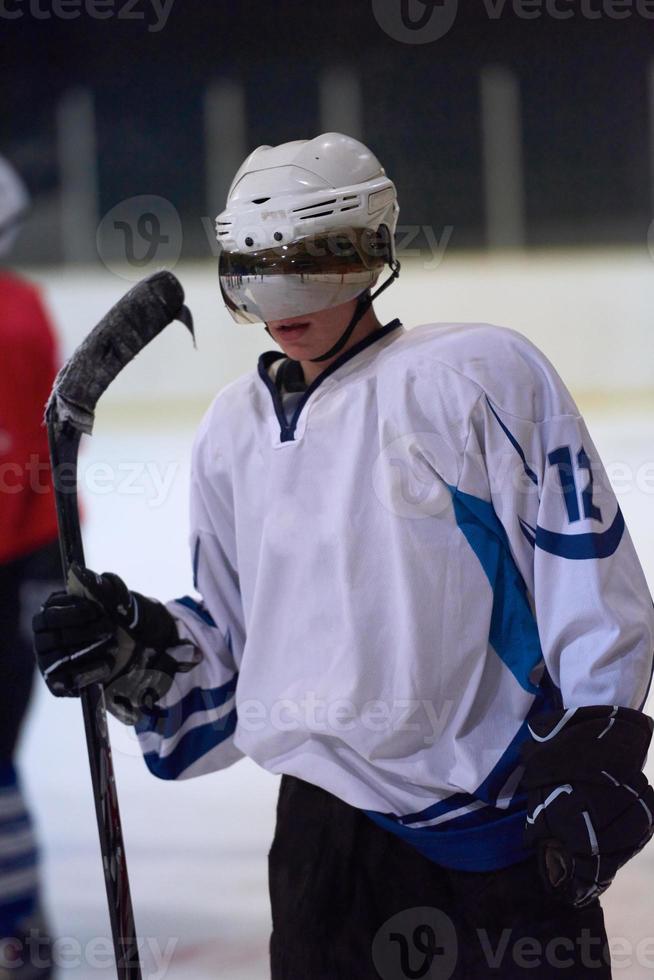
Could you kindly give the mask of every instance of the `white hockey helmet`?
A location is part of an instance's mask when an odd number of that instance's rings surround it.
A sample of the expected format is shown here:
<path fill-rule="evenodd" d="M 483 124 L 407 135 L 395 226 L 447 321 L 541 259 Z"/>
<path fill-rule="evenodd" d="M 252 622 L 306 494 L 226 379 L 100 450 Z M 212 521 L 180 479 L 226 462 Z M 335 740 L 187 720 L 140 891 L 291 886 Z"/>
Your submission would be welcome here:
<path fill-rule="evenodd" d="M 298 316 L 337 306 L 366 293 L 374 285 L 387 262 L 397 275 L 394 236 L 399 210 L 395 188 L 375 155 L 362 143 L 343 134 L 329 133 L 310 139 L 273 146 L 262 146 L 251 153 L 237 172 L 229 192 L 226 209 L 216 218 L 216 236 L 220 245 L 219 274 L 221 289 L 227 307 L 236 322 L 259 322 Z"/>
<path fill-rule="evenodd" d="M 0 156 L 0 257 L 6 255 L 11 249 L 29 205 L 29 194 L 21 178 L 5 158 Z"/>

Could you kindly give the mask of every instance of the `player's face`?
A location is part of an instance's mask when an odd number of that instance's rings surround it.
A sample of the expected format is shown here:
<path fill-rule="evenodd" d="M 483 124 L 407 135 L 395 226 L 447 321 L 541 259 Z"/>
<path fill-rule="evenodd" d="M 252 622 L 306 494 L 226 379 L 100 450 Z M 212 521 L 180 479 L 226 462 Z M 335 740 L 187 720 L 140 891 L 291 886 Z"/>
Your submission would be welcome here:
<path fill-rule="evenodd" d="M 354 299 L 338 306 L 325 310 L 292 318 L 270 321 L 266 324 L 273 338 L 279 345 L 287 356 L 294 360 L 307 361 L 319 356 L 337 341 L 350 321 L 356 308 L 358 300 Z"/>

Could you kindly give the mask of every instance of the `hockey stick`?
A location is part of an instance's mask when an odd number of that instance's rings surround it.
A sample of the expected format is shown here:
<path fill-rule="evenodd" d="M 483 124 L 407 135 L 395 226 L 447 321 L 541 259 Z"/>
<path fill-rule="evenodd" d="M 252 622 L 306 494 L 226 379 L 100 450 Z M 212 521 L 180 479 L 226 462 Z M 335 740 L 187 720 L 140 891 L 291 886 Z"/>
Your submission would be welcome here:
<path fill-rule="evenodd" d="M 46 409 L 46 415 L 64 579 L 73 561 L 84 565 L 84 558 L 77 497 L 77 458 L 81 434 L 92 432 L 96 404 L 111 382 L 138 353 L 174 319 L 182 320 L 193 336 L 192 317 L 184 304 L 184 293 L 178 280 L 169 272 L 159 272 L 138 283 L 117 303 L 87 337 L 57 375 Z M 83 690 L 81 699 L 117 972 L 119 980 L 142 980 L 139 956 L 102 688 L 94 683 Z"/>

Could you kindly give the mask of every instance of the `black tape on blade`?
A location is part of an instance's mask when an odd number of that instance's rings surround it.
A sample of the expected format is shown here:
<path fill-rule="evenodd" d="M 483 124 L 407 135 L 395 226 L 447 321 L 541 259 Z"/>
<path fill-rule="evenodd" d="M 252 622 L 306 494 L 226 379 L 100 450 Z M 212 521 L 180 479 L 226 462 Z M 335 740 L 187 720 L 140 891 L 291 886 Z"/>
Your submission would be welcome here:
<path fill-rule="evenodd" d="M 184 291 L 179 281 L 171 272 L 163 271 L 154 274 L 138 283 L 115 305 L 89 334 L 58 374 L 46 410 L 46 419 L 50 420 L 54 412 L 58 422 L 68 421 L 80 431 L 88 433 L 92 431 L 95 407 L 100 397 L 124 367 L 173 320 L 181 320 L 194 338 L 191 313 L 184 305 Z"/>

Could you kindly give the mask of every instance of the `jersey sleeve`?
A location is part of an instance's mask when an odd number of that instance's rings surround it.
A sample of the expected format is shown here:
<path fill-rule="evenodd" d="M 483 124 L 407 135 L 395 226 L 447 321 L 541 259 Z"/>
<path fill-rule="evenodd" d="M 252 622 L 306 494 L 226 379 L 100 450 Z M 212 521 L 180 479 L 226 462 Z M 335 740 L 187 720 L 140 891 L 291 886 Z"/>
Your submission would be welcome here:
<path fill-rule="evenodd" d="M 167 604 L 176 620 L 180 637 L 193 643 L 202 653 L 202 661 L 189 672 L 177 674 L 172 689 L 159 704 L 157 713 L 136 727 L 146 763 L 153 774 L 164 779 L 188 778 L 226 768 L 243 756 L 232 742 L 237 720 L 235 700 L 238 674 L 245 638 L 237 572 L 227 542 L 234 539 L 228 503 L 229 494 L 207 479 L 204 469 L 202 447 L 196 443 L 193 459 L 191 485 L 191 533 L 190 538 L 194 584 L 198 597 L 185 596 Z"/>
<path fill-rule="evenodd" d="M 482 392 L 475 406 L 458 491 L 464 499 L 479 499 L 492 503 L 492 511 L 499 519 L 497 528 L 520 573 L 527 599 L 535 615 L 544 666 L 559 693 L 564 708 L 606 704 L 642 709 L 651 681 L 654 640 L 654 611 L 648 586 L 614 492 L 585 424 L 559 379 L 565 411 L 536 422 L 511 415 Z"/>

